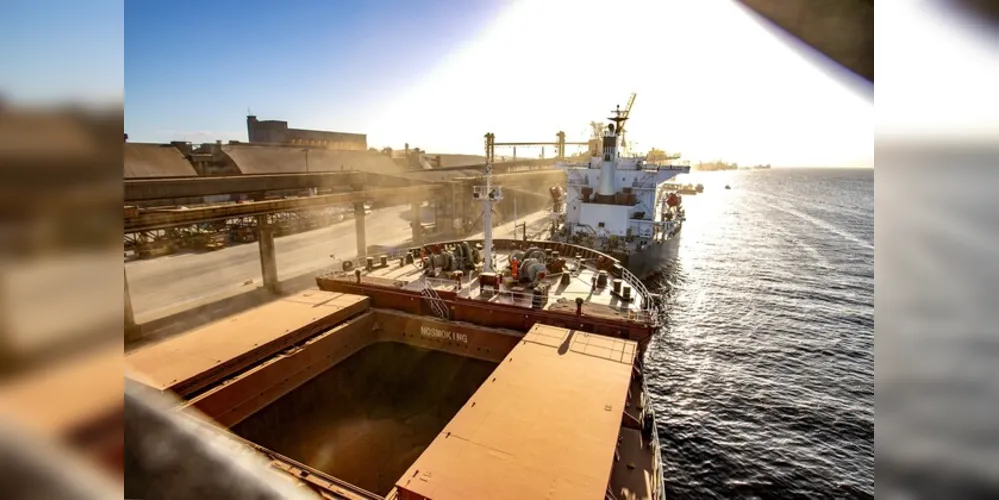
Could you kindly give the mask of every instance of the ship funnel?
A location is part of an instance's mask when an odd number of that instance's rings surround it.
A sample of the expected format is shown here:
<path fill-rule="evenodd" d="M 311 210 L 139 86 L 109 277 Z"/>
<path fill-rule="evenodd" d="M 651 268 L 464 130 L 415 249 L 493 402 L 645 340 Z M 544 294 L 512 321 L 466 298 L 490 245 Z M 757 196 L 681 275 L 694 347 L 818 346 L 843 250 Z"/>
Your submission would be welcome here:
<path fill-rule="evenodd" d="M 602 197 L 607 196 L 613 196 L 617 192 L 615 179 L 616 177 L 617 152 L 617 136 L 614 124 L 610 124 L 603 138 L 603 156 L 600 177 L 600 182 L 596 193 Z"/>

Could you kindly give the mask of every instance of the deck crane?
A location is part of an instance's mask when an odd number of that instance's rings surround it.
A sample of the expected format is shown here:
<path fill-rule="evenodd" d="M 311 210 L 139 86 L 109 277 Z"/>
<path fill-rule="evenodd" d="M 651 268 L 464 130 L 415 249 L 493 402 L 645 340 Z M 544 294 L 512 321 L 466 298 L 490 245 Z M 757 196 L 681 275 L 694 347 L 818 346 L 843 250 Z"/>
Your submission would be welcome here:
<path fill-rule="evenodd" d="M 621 120 L 619 124 L 618 134 L 620 138 L 620 146 L 622 151 L 627 151 L 628 147 L 626 142 L 625 135 L 624 120 L 628 119 L 633 105 L 637 95 L 638 94 L 632 91 L 625 109 L 618 114 L 618 116 Z"/>

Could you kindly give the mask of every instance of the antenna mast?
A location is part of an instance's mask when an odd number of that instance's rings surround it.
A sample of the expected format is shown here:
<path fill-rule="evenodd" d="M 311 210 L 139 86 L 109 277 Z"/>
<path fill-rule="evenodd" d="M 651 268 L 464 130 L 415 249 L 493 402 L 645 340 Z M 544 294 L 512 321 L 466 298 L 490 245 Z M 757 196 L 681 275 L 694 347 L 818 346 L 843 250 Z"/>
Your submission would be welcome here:
<path fill-rule="evenodd" d="M 492 187 L 491 178 L 494 158 L 495 140 L 493 133 L 486 133 L 486 162 L 484 172 L 485 186 L 475 186 L 473 193 L 473 199 L 480 200 L 484 202 L 483 223 L 484 228 L 483 257 L 483 272 L 492 273 L 492 208 L 493 202 L 502 200 L 502 189 L 498 187 Z"/>

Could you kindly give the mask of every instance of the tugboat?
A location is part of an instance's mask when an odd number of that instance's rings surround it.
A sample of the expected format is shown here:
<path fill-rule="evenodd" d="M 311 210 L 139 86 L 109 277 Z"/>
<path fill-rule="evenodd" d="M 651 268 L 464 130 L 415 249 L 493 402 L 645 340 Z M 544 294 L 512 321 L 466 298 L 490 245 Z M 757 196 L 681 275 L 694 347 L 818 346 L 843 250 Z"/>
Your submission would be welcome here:
<path fill-rule="evenodd" d="M 644 156 L 624 157 L 620 155 L 620 140 L 634 100 L 634 93 L 624 111 L 617 107 L 603 136 L 602 152 L 592 151 L 590 160 L 585 163 L 561 163 L 556 165 L 567 172 L 567 193 L 563 203 L 557 203 L 556 215 L 552 230 L 552 240 L 585 246 L 612 256 L 634 274 L 643 279 L 654 273 L 676 256 L 680 233 L 685 217 L 680 194 L 666 181 L 690 172 L 690 166 L 669 164 L 665 166 L 649 164 Z"/>

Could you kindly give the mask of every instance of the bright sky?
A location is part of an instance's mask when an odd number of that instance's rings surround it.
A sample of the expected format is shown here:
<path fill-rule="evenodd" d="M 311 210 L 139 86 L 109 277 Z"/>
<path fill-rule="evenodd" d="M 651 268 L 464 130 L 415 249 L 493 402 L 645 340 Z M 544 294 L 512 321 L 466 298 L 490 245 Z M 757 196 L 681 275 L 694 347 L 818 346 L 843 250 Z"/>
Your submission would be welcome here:
<path fill-rule="evenodd" d="M 404 142 L 434 152 L 481 154 L 484 133 L 495 132 L 498 141 L 554 140 L 555 133 L 563 129 L 571 140 L 586 140 L 590 120 L 603 119 L 633 91 L 638 93 L 627 135 L 638 150 L 653 147 L 680 152 L 690 160 L 724 159 L 745 164 L 770 163 L 776 166 L 856 166 L 872 164 L 874 113 L 873 97 L 847 79 L 835 78 L 829 64 L 789 46 L 788 41 L 729 0 L 665 1 L 634 0 L 486 2 L 482 1 L 258 2 L 130 1 L 125 12 L 125 130 L 135 142 L 246 140 L 245 115 L 248 107 L 261 119 L 285 119 L 294 127 L 367 133 L 369 145 L 401 147 Z M 540 153 L 518 149 L 520 157 Z"/>
<path fill-rule="evenodd" d="M 120 105 L 122 97 L 124 31 L 122 22 L 125 9 L 122 0 L 4 0 L 0 4 L 0 98 L 30 104 L 49 103 L 53 101 L 94 102 L 115 102 Z"/>

